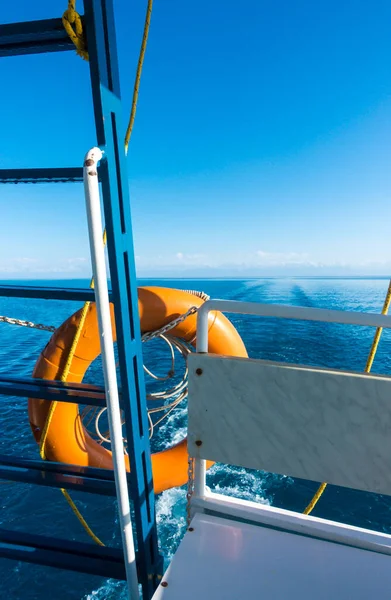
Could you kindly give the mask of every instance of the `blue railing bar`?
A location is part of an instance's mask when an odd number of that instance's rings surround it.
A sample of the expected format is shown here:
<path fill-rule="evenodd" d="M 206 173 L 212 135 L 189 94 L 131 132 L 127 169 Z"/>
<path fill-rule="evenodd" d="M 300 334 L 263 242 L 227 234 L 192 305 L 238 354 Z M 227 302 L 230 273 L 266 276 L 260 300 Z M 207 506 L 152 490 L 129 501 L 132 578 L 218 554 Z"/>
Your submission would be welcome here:
<path fill-rule="evenodd" d="M 102 387 L 94 384 L 70 382 L 64 382 L 57 380 L 23 377 L 18 377 L 0 374 L 0 381 L 4 382 L 17 383 L 19 382 L 44 387 L 53 387 L 66 390 L 73 390 L 76 392 L 90 392 L 98 395 L 99 393 L 104 399 L 105 395 L 105 389 Z"/>
<path fill-rule="evenodd" d="M 105 394 L 104 389 L 97 386 L 92 386 L 87 384 L 65 383 L 58 381 L 52 381 L 30 378 L 15 378 L 7 376 L 0 376 L 0 395 L 12 396 L 41 399 L 51 401 L 58 401 L 102 407 L 106 406 Z"/>
<path fill-rule="evenodd" d="M 0 183 L 6 184 L 11 183 L 15 184 L 22 183 L 32 183 L 36 184 L 41 183 L 55 183 L 82 182 L 83 178 L 82 168 L 76 167 L 60 167 L 58 168 L 41 168 L 9 169 L 0 169 Z"/>
<path fill-rule="evenodd" d="M 93 467 L 88 466 L 88 467 L 51 461 L 46 461 L 31 459 L 20 458 L 15 456 L 0 454 L 0 464 L 9 466 L 16 465 L 20 467 L 39 469 L 49 472 L 56 472 L 74 476 L 72 475 L 88 478 L 104 480 L 110 482 L 114 482 L 114 475 L 112 470 L 108 469 Z"/>
<path fill-rule="evenodd" d="M 98 576 L 106 578 L 125 579 L 125 573 L 122 549 L 120 549 L 95 545 L 39 535 L 0 529 L 0 557 L 79 572 Z"/>
<path fill-rule="evenodd" d="M 35 460 L 29 460 L 0 455 L 0 479 L 3 480 L 57 488 L 64 488 L 84 492 L 107 496 L 116 497 L 115 483 L 112 471 L 108 471 L 104 474 L 105 469 L 93 469 L 91 474 L 90 468 L 86 467 L 74 467 L 60 463 L 53 463 L 45 461 Z M 103 471 L 104 475 L 100 475 Z"/>
<path fill-rule="evenodd" d="M 58 51 L 64 51 L 73 50 L 74 46 L 63 26 L 61 18 L 40 20 L 7 24 L 0 26 L 0 56 L 22 55 Z"/>
<path fill-rule="evenodd" d="M 78 476 L 86 478 L 99 479 L 110 482 L 114 482 L 114 475 L 112 470 L 94 467 L 88 467 L 50 461 L 46 461 L 31 459 L 26 459 L 8 455 L 0 454 L 0 464 L 7 466 L 11 466 L 16 465 L 22 468 L 33 468 L 55 473 L 56 472 L 65 474 Z"/>
<path fill-rule="evenodd" d="M 36 298 L 39 299 L 73 301 L 95 301 L 94 290 L 86 288 L 64 288 L 46 287 L 28 286 L 6 285 L 0 285 L 0 297 Z M 110 299 L 112 302 L 112 295 L 110 291 L 109 294 Z"/>

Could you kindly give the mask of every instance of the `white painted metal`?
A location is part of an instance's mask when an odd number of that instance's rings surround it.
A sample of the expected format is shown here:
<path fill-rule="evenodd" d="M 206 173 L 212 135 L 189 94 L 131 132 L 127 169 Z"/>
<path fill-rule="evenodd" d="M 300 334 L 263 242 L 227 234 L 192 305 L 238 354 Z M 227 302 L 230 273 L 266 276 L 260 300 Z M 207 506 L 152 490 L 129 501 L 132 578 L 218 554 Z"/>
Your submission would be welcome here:
<path fill-rule="evenodd" d="M 193 354 L 188 357 L 189 373 L 188 443 L 189 452 L 192 457 L 282 474 L 313 481 L 322 481 L 341 486 L 391 495 L 391 381 L 389 377 L 297 366 L 258 360 L 202 354 Z M 197 375 L 195 370 L 201 370 L 203 375 Z"/>
<path fill-rule="evenodd" d="M 199 309 L 197 315 L 197 324 L 196 347 L 196 353 L 208 353 L 208 319 L 210 310 L 213 310 L 209 306 L 210 301 L 206 301 Z M 205 306 L 204 310 L 200 310 Z"/>
<path fill-rule="evenodd" d="M 224 301 L 208 301 L 199 309 L 197 325 L 197 354 L 189 357 L 190 388 L 189 401 L 189 454 L 195 458 L 195 485 L 191 506 L 193 531 L 186 534 L 164 578 L 165 587 L 159 585 L 154 600 L 260 598 L 314 600 L 325 600 L 331 598 L 380 599 L 389 597 L 391 536 L 251 502 L 212 493 L 205 486 L 205 458 L 312 478 L 305 469 L 299 474 L 276 468 L 276 463 L 270 464 L 270 456 L 277 462 L 285 452 L 287 465 L 295 464 L 295 469 L 309 461 L 313 479 L 374 490 L 391 492 L 391 478 L 388 474 L 391 445 L 386 438 L 391 422 L 391 401 L 387 399 L 390 378 L 223 357 L 205 355 L 208 351 L 208 315 L 211 310 L 263 316 L 391 328 L 391 316 Z M 314 476 L 317 462 L 325 469 L 325 459 L 329 477 Z M 202 377 L 193 375 L 197 368 L 202 368 Z M 335 481 L 335 472 L 339 473 L 342 481 Z M 301 446 L 306 456 L 297 456 Z"/>
<path fill-rule="evenodd" d="M 218 310 L 222 312 L 258 315 L 264 317 L 272 317 L 296 320 L 306 320 L 355 325 L 391 328 L 391 315 L 386 315 L 348 311 L 341 311 L 324 309 L 267 304 L 224 300 L 207 300 L 200 308 L 197 315 L 197 352 L 207 352 L 208 326 L 208 313 L 213 310 Z"/>
<path fill-rule="evenodd" d="M 134 544 L 125 463 L 121 421 L 111 321 L 104 248 L 101 237 L 103 232 L 97 166 L 102 157 L 102 151 L 98 148 L 92 148 L 85 157 L 83 173 L 92 266 L 95 283 L 95 297 L 97 309 L 103 370 L 107 403 L 107 411 L 112 447 L 114 471 L 126 571 L 128 596 L 129 600 L 136 600 L 139 596 Z"/>
<path fill-rule="evenodd" d="M 266 317 L 271 317 L 298 320 L 306 320 L 365 326 L 391 328 L 391 316 L 378 314 L 300 307 L 243 302 L 224 300 L 207 300 L 200 308 L 197 314 L 197 343 L 196 347 L 197 353 L 208 353 L 208 318 L 210 311 L 217 310 L 230 313 L 251 314 Z M 195 461 L 194 478 L 195 490 L 202 491 L 205 487 L 205 459 L 199 458 Z M 202 495 L 195 492 L 195 495 Z"/>
<path fill-rule="evenodd" d="M 187 532 L 163 579 L 167 585 L 158 587 L 153 600 L 231 600 L 263 598 L 277 600 L 330 600 L 330 598 L 364 600 L 375 598 L 381 600 L 388 598 L 391 584 L 390 558 L 384 555 L 305 536 L 206 515 L 197 514 L 191 524 L 195 531 Z"/>
<path fill-rule="evenodd" d="M 204 496 L 206 489 L 206 461 L 200 457 L 194 459 L 194 496 Z M 199 311 L 197 314 L 197 326 L 196 349 L 196 353 L 206 353 L 208 350 L 208 319 L 209 311 L 204 313 L 203 321 L 204 319 L 203 327 L 199 327 L 200 320 L 199 319 Z"/>
<path fill-rule="evenodd" d="M 195 497 L 192 501 L 192 508 L 195 514 L 201 512 L 211 512 L 221 517 L 245 520 L 255 524 L 282 529 L 287 532 L 297 533 L 362 549 L 387 555 L 391 555 L 391 536 L 386 534 L 331 521 L 258 503 L 209 492 L 203 497 Z"/>
<path fill-rule="evenodd" d="M 194 494 L 197 496 L 203 496 L 206 491 L 206 485 L 205 487 L 206 479 L 206 461 L 201 458 L 195 458 L 194 465 Z"/>

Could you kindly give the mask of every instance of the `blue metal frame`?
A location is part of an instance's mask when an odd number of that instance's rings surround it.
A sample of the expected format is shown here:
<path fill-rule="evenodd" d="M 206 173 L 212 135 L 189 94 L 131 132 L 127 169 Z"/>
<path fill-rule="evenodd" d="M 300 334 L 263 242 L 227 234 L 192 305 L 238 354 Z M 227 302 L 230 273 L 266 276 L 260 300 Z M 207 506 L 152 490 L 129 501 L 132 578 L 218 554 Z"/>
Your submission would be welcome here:
<path fill-rule="evenodd" d="M 137 546 L 140 563 L 140 581 L 145 599 L 152 596 L 162 572 L 162 560 L 158 552 L 155 513 L 155 504 L 150 453 L 149 431 L 146 401 L 136 278 L 126 160 L 123 144 L 125 132 L 121 122 L 121 105 L 113 5 L 112 0 L 85 0 L 85 22 L 88 34 L 88 50 L 98 144 L 104 151 L 105 158 L 101 163 L 100 178 L 102 189 L 112 290 L 113 294 L 122 390 L 122 404 L 125 412 L 127 436 L 131 467 L 131 499 L 134 509 L 137 537 Z"/>
<path fill-rule="evenodd" d="M 100 469 L 91 467 L 81 467 L 59 463 L 37 460 L 22 459 L 0 454 L 0 480 L 19 482 L 49 487 L 71 489 L 76 491 L 103 495 L 112 497 L 116 495 L 114 476 L 111 470 Z"/>
<path fill-rule="evenodd" d="M 24 532 L 19 532 L 0 529 L 0 557 L 37 564 L 42 564 L 49 566 L 105 577 L 110 577 L 118 579 L 125 579 L 125 570 L 122 549 L 113 548 L 100 546 L 39 535 L 34 535 Z"/>
<path fill-rule="evenodd" d="M 121 403 L 125 412 L 128 446 L 131 468 L 129 476 L 131 501 L 135 518 L 138 574 L 145 600 L 151 598 L 162 574 L 163 562 L 158 552 L 154 498 L 145 390 L 131 219 L 125 156 L 123 147 L 124 131 L 121 124 L 121 105 L 114 21 L 113 0 L 84 0 L 85 9 L 84 26 L 87 35 L 90 73 L 98 144 L 105 152 L 99 171 L 102 187 L 112 290 L 111 299 L 114 303 L 119 361 L 122 387 Z M 123 577 L 123 555 L 119 564 L 114 549 L 95 548 L 90 545 L 0 531 L 0 556 L 114 577 Z M 48 463 L 0 457 L 0 477 L 44 485 L 71 487 L 104 494 L 112 493 L 113 473 L 103 475 L 101 471 Z M 69 50 L 74 48 L 61 24 L 61 19 L 12 24 L 0 26 L 0 56 Z M 3 376 L 0 380 L 0 394 L 36 397 L 46 399 L 103 405 L 104 391 L 96 386 L 15 379 Z M 81 171 L 77 168 L 55 169 L 17 169 L 0 171 L 0 183 L 80 181 Z M 65 300 L 94 300 L 94 292 L 90 290 L 47 288 L 20 286 L 0 286 L 0 296 Z"/>
<path fill-rule="evenodd" d="M 58 168 L 12 169 L 0 169 L 0 183 L 4 184 L 9 183 L 54 183 L 83 182 L 83 167 L 60 167 Z"/>
<path fill-rule="evenodd" d="M 72 42 L 64 29 L 61 18 L 8 24 L 0 26 L 0 57 L 5 56 L 10 56 L 74 50 L 74 46 Z"/>
<path fill-rule="evenodd" d="M 64 382 L 31 378 L 22 378 L 2 375 L 0 378 L 0 395 L 39 399 L 91 405 L 99 407 L 106 406 L 105 392 L 104 388 L 88 384 Z"/>
<path fill-rule="evenodd" d="M 93 289 L 85 288 L 59 288 L 47 287 L 29 286 L 7 285 L 0 285 L 0 297 L 34 298 L 38 299 L 72 301 L 79 301 L 83 302 L 88 301 L 95 301 L 95 294 Z M 110 290 L 109 295 L 111 301 L 113 298 L 113 294 Z"/>

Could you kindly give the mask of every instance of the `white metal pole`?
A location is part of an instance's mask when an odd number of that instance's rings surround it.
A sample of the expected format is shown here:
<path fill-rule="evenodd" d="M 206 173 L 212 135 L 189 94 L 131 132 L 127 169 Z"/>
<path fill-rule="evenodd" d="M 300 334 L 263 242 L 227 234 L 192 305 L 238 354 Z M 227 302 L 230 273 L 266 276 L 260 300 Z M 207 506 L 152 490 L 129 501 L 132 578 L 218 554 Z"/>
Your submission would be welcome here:
<path fill-rule="evenodd" d="M 208 307 L 203 304 L 200 308 L 197 314 L 197 326 L 196 349 L 197 353 L 208 353 L 208 319 L 209 311 Z M 194 497 L 203 497 L 206 492 L 206 461 L 197 457 L 194 461 Z"/>
<path fill-rule="evenodd" d="M 138 584 L 134 544 L 124 454 L 121 419 L 112 330 L 104 247 L 102 241 L 102 219 L 100 203 L 99 185 L 97 173 L 97 164 L 102 157 L 102 151 L 98 148 L 92 148 L 85 157 L 83 173 L 92 266 L 95 283 L 95 297 L 97 310 L 107 406 L 107 413 L 111 439 L 114 471 L 126 573 L 129 600 L 135 600 L 139 598 Z"/>
<path fill-rule="evenodd" d="M 196 349 L 197 353 L 208 353 L 208 318 L 210 309 L 209 307 L 211 302 L 210 300 L 202 304 L 198 311 L 197 316 L 196 344 Z"/>

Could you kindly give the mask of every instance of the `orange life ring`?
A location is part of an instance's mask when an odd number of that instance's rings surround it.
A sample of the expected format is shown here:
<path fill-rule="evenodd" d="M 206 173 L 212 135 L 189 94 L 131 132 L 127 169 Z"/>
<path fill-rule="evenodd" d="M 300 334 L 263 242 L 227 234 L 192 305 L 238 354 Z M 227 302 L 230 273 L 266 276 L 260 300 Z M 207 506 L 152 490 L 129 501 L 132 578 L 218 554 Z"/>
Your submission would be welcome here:
<path fill-rule="evenodd" d="M 112 469 L 112 457 L 111 452 L 97 443 L 84 428 L 80 418 L 77 404 L 59 402 L 53 415 L 47 435 L 45 445 L 45 456 L 50 460 L 83 466 L 91 466 Z M 192 306 L 200 306 L 204 301 L 187 292 L 167 288 L 151 287 L 138 288 L 139 310 L 142 333 L 158 329 L 187 311 Z M 33 373 L 33 377 L 54 380 L 59 376 L 66 360 L 79 322 L 81 309 L 65 321 L 56 331 L 39 357 Z M 184 484 L 187 480 L 188 463 L 187 440 L 185 439 L 172 447 L 152 455 L 152 464 L 155 493 L 159 493 L 166 489 Z M 96 308 L 94 302 L 90 306 L 71 366 L 68 381 L 81 382 L 87 369 L 100 353 L 100 349 Z M 224 315 L 216 311 L 209 314 L 209 352 L 222 355 L 246 357 L 247 353 L 244 345 L 236 329 Z M 39 443 L 49 409 L 50 403 L 44 400 L 29 399 L 28 410 L 30 423 L 35 439 Z M 196 315 L 192 315 L 170 331 L 170 335 L 189 341 L 194 341 L 196 330 Z M 114 339 L 116 339 L 113 305 L 110 305 Z M 129 468 L 129 458 L 125 456 Z"/>

